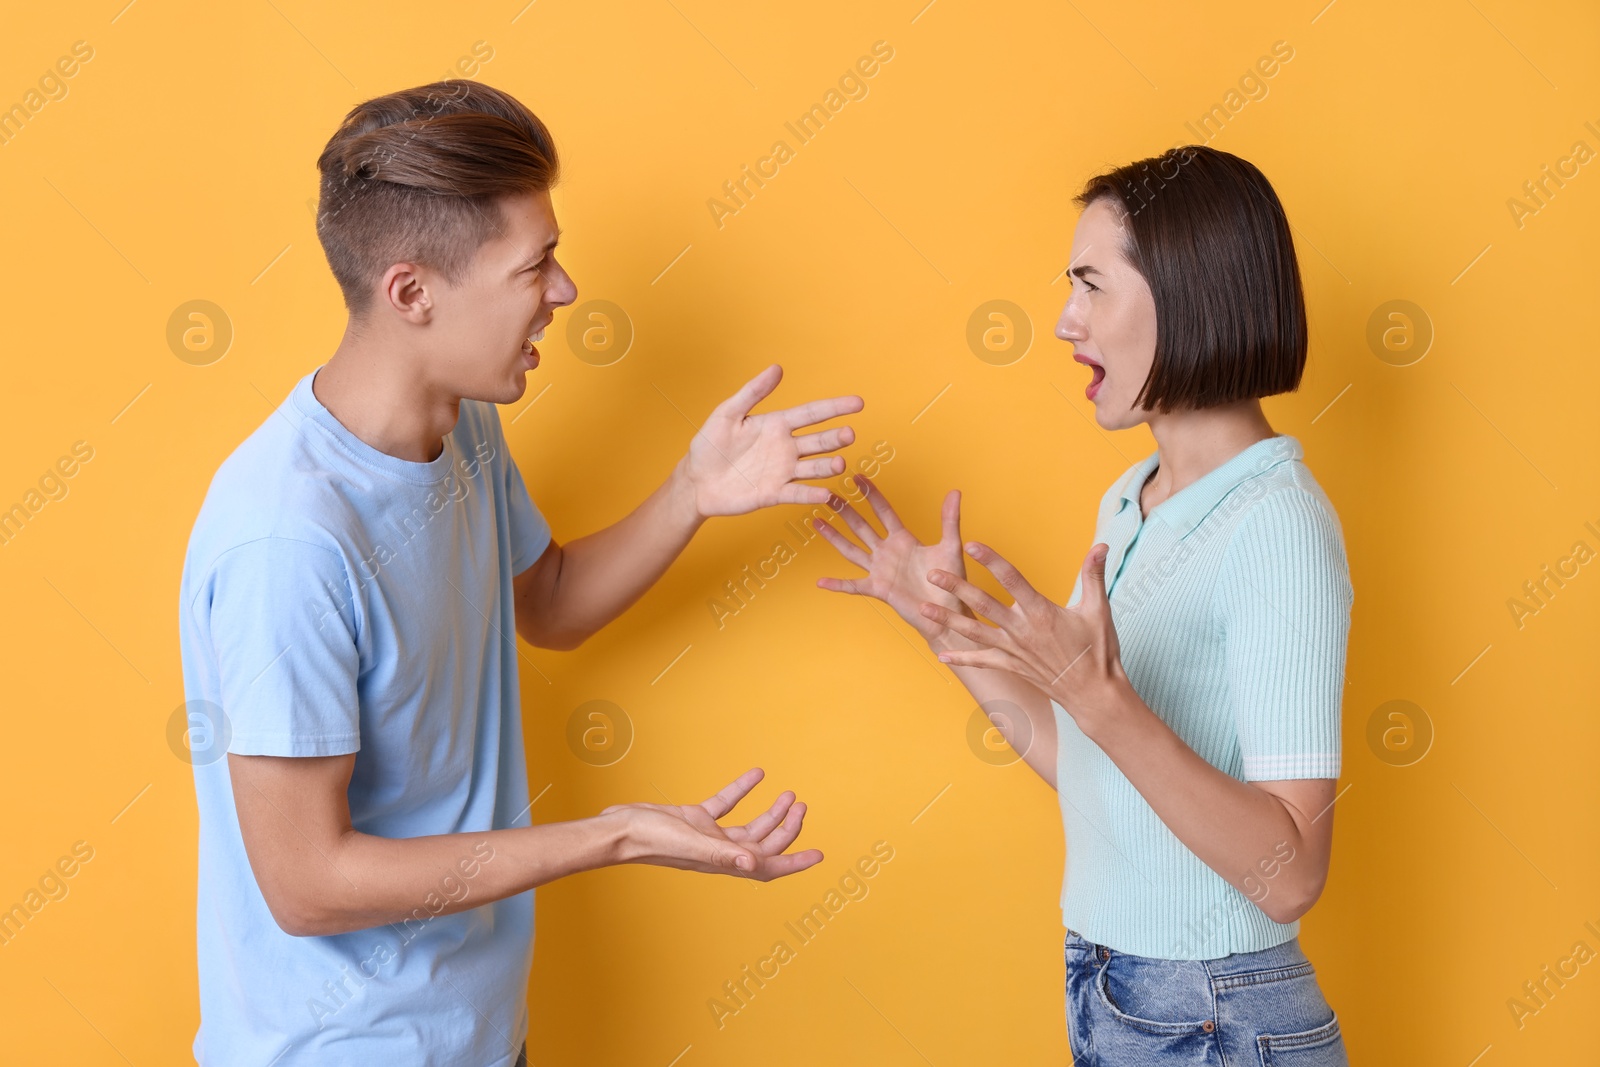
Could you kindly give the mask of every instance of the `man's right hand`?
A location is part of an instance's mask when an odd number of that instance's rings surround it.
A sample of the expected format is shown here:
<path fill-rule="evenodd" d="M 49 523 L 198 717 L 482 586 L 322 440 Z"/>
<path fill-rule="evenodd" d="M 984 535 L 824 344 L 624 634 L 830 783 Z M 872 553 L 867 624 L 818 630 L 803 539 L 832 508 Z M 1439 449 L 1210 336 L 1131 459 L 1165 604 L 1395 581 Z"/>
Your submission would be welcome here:
<path fill-rule="evenodd" d="M 721 873 L 768 881 L 807 869 L 824 858 L 820 850 L 810 849 L 795 853 L 784 852 L 801 832 L 806 806 L 785 790 L 767 811 L 743 826 L 724 826 L 719 823 L 765 775 L 761 769 L 754 767 L 705 802 L 693 805 L 625 804 L 605 808 L 601 817 L 616 815 L 626 819 L 621 860 L 709 873 Z"/>
<path fill-rule="evenodd" d="M 884 602 L 931 643 L 963 640 L 920 613 L 924 601 L 966 613 L 964 605 L 952 594 L 929 583 L 926 574 L 937 568 L 966 577 L 960 530 L 960 491 L 950 490 L 943 503 L 940 540 L 932 544 L 922 544 L 904 525 L 881 491 L 863 475 L 855 478 L 885 530 L 882 535 L 851 505 L 839 498 L 830 503 L 861 542 L 859 546 L 827 523 L 813 519 L 813 525 L 845 559 L 868 572 L 863 578 L 818 578 L 817 586 L 831 591 L 868 596 Z"/>

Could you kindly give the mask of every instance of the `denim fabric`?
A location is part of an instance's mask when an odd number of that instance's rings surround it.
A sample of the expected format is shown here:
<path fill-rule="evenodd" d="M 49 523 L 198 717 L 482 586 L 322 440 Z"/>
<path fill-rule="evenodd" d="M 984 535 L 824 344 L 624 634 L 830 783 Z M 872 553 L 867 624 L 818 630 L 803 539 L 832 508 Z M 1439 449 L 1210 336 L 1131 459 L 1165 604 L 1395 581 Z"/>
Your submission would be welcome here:
<path fill-rule="evenodd" d="M 1349 1067 L 1339 1025 L 1296 938 L 1267 949 L 1204 960 L 1163 960 L 1123 953 L 1087 940 L 1069 929 L 1065 943 L 1067 1023 L 1075 1067 L 1111 1067 L 1177 1064 L 1212 1067 Z"/>

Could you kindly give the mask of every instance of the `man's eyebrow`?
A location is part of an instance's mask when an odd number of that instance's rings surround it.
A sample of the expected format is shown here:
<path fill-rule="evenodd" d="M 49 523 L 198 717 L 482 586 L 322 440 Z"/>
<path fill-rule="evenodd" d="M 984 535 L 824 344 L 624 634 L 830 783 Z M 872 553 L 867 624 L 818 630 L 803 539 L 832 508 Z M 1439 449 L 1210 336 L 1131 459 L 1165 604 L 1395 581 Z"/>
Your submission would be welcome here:
<path fill-rule="evenodd" d="M 536 263 L 558 245 L 562 231 L 558 229 L 555 235 L 550 238 L 538 252 L 524 260 L 518 269 L 527 267 Z"/>

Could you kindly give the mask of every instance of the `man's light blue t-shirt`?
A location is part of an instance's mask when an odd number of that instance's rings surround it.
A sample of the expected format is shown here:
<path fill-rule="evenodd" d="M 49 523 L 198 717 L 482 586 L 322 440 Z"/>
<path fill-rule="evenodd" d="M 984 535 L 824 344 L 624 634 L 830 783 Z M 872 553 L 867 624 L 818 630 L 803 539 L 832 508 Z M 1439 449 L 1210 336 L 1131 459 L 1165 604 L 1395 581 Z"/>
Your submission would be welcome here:
<path fill-rule="evenodd" d="M 449 915 L 434 914 L 447 901 L 470 897 L 472 878 L 448 871 L 405 921 L 332 936 L 291 937 L 275 923 L 253 875 L 238 826 L 226 752 L 301 757 L 357 753 L 348 799 L 354 830 L 390 839 L 529 826 L 529 797 L 520 709 L 512 578 L 540 557 L 551 537 L 509 453 L 497 412 L 490 403 L 464 400 L 439 458 L 422 464 L 374 450 L 339 423 L 312 393 L 313 370 L 217 470 L 191 533 L 183 572 L 179 631 L 199 815 L 198 948 L 201 1023 L 192 1048 L 199 1064 L 510 1066 L 526 1036 L 534 904 L 532 891 Z"/>

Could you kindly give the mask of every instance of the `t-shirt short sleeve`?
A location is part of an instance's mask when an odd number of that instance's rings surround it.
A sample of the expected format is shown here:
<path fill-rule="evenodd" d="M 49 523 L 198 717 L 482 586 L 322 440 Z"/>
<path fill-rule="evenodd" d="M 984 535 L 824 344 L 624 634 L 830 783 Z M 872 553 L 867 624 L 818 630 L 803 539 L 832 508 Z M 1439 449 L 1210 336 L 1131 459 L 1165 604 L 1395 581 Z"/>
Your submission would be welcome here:
<path fill-rule="evenodd" d="M 1247 511 L 1226 548 L 1218 574 L 1217 610 L 1225 632 L 1226 677 L 1242 755 L 1244 780 L 1278 780 L 1339 777 L 1341 759 L 1341 714 L 1347 645 L 1353 596 L 1338 519 L 1308 491 L 1292 489 L 1270 493 Z"/>
<path fill-rule="evenodd" d="M 504 450 L 505 488 L 507 503 L 512 554 L 512 574 L 517 575 L 537 561 L 551 541 L 551 532 L 547 522 L 532 501 L 521 475 L 502 437 L 501 445 Z"/>
<path fill-rule="evenodd" d="M 360 748 L 358 689 L 359 658 L 352 588 L 341 557 L 329 548 L 283 537 L 266 537 L 232 548 L 216 559 L 210 584 L 209 633 L 217 669 L 222 708 L 231 736 L 227 751 L 241 754 L 311 756 L 348 754 Z"/>

